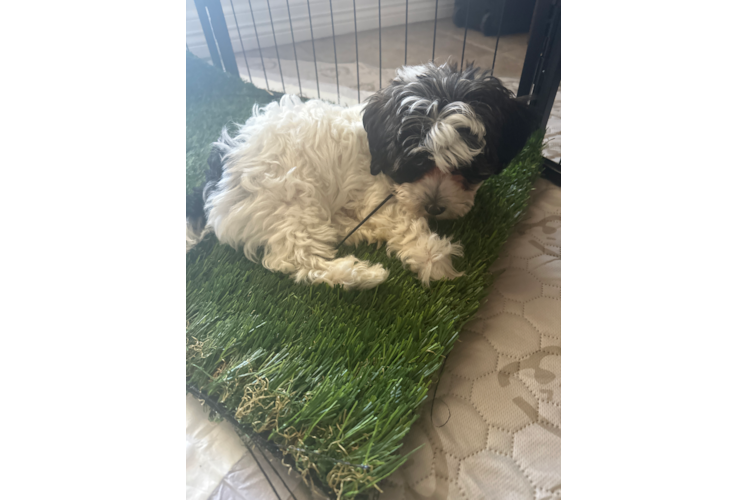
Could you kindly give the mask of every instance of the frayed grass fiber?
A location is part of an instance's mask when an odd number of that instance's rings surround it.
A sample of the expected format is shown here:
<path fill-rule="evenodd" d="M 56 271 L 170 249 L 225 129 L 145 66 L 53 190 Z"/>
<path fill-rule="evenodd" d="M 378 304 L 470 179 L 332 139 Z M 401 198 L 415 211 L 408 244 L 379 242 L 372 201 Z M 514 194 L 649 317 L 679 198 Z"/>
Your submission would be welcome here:
<path fill-rule="evenodd" d="M 313 474 L 339 498 L 349 498 L 374 486 L 407 460 L 397 453 L 437 372 L 454 344 L 461 326 L 475 313 L 493 278 L 488 269 L 526 208 L 542 155 L 542 134 L 534 135 L 518 158 L 503 173 L 486 182 L 478 192 L 474 209 L 463 219 L 435 224 L 434 229 L 463 243 L 465 254 L 454 266 L 466 274 L 457 280 L 436 282 L 427 290 L 400 261 L 374 246 L 342 247 L 338 255 L 353 253 L 361 259 L 382 263 L 391 273 L 387 281 L 373 290 L 347 292 L 337 287 L 297 285 L 286 275 L 271 272 L 209 236 L 187 254 L 187 383 L 222 402 L 247 432 L 254 432 L 282 446 L 293 459 L 295 468 L 307 479 Z M 254 103 L 265 104 L 278 97 L 213 68 L 187 54 L 187 192 L 201 184 L 211 144 L 226 124 L 245 122 Z"/>

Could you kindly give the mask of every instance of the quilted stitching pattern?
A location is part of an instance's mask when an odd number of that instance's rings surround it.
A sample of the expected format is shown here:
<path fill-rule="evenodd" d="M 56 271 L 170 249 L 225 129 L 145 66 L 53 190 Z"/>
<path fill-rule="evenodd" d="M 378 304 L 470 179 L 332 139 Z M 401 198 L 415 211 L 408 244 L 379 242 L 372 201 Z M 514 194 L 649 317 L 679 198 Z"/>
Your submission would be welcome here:
<path fill-rule="evenodd" d="M 432 391 L 419 420 L 406 438 L 403 453 L 421 447 L 385 484 L 383 498 L 398 500 L 425 499 L 483 499 L 558 500 L 561 496 L 560 464 L 561 432 L 561 335 L 560 326 L 561 230 L 560 189 L 545 180 L 539 180 L 525 221 L 518 226 L 501 257 L 491 268 L 498 276 L 488 297 L 474 318 L 464 327 L 458 343 L 448 358 L 439 384 Z"/>

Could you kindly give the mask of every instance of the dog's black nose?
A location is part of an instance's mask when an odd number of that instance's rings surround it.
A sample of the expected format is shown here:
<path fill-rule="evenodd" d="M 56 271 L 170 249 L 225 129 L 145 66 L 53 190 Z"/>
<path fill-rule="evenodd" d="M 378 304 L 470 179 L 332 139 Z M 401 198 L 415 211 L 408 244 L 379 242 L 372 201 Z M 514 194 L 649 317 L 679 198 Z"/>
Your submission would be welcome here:
<path fill-rule="evenodd" d="M 426 207 L 426 209 L 427 213 L 433 216 L 437 216 L 443 213 L 446 209 L 446 207 L 442 207 L 435 204 L 431 204 Z"/>

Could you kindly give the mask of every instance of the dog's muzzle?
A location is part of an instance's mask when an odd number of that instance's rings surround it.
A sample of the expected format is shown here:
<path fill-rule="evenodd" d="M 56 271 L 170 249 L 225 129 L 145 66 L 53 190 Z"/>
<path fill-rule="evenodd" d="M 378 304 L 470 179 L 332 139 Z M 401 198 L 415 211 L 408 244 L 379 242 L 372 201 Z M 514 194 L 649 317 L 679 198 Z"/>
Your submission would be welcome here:
<path fill-rule="evenodd" d="M 436 216 L 441 215 L 446 209 L 446 207 L 439 206 L 435 204 L 431 204 L 426 207 L 426 211 L 429 215 Z"/>

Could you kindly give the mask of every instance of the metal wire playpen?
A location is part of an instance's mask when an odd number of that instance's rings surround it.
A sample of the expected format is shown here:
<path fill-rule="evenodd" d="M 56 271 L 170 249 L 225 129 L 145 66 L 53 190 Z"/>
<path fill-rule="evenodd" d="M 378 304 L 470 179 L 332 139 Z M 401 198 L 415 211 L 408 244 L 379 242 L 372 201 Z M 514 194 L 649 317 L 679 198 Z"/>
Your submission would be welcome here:
<path fill-rule="evenodd" d="M 497 56 L 503 29 L 507 26 L 506 12 L 528 7 L 527 0 L 385 0 L 383 25 L 383 0 L 335 0 L 188 0 L 188 13 L 192 1 L 200 24 L 187 33 L 187 50 L 210 60 L 214 66 L 244 79 L 258 87 L 275 92 L 288 92 L 350 104 L 360 102 L 369 94 L 383 87 L 390 75 L 382 62 L 406 65 L 448 59 L 465 67 L 469 29 L 477 29 L 496 38 L 490 65 L 492 75 L 497 69 Z M 561 80 L 561 0 L 536 0 L 532 12 L 526 49 L 516 90 L 518 96 L 531 96 L 530 104 L 541 112 L 541 127 L 546 127 Z M 431 57 L 408 58 L 408 29 L 415 21 L 423 29 L 423 23 L 433 23 L 433 30 L 428 29 L 431 40 Z M 463 33 L 460 53 L 437 53 L 441 19 L 450 19 Z M 378 46 L 378 73 L 368 74 L 370 82 L 362 91 L 362 82 L 359 40 L 361 34 L 366 34 L 364 43 L 375 42 Z M 341 67 L 349 69 L 350 64 L 339 61 L 340 49 L 350 50 L 351 33 L 355 57 L 355 87 L 352 69 L 341 85 Z M 542 175 L 559 186 L 561 181 L 560 162 L 545 158 Z M 243 436 L 262 449 L 277 457 L 282 450 L 256 436 Z M 230 421 L 232 416 L 223 413 L 220 405 L 191 387 L 193 393 Z M 381 38 L 384 31 L 388 37 L 401 31 L 404 36 L 402 55 L 392 48 L 399 40 Z M 332 42 L 332 63 L 320 57 L 319 44 Z M 311 53 L 309 58 L 300 57 L 297 49 L 302 42 Z M 276 496 L 280 498 L 266 472 L 261 470 Z M 367 30 L 359 31 L 360 20 Z M 404 6 L 404 21 L 399 17 Z M 282 59 L 281 48 L 288 51 Z M 286 60 L 286 75 L 282 70 Z M 291 77 L 289 68 L 296 73 Z"/>
<path fill-rule="evenodd" d="M 470 28 L 476 29 L 496 37 L 490 64 L 492 75 L 498 69 L 496 64 L 502 32 L 518 9 L 528 9 L 528 0 L 384 0 L 344 0 L 188 0 L 188 11 L 193 6 L 200 24 L 188 31 L 187 49 L 197 53 L 199 47 L 215 66 L 245 79 L 260 88 L 284 93 L 288 92 L 350 104 L 358 102 L 385 84 L 392 73 L 382 66 L 384 61 L 391 66 L 399 53 L 399 32 L 403 32 L 402 65 L 423 63 L 428 57 L 408 58 L 409 25 L 433 23 L 433 30 L 428 29 L 431 40 L 431 61 L 448 58 L 464 68 Z M 561 0 L 535 0 L 520 77 L 516 90 L 519 96 L 532 95 L 531 105 L 541 112 L 543 128 L 547 124 L 561 79 Z M 437 55 L 437 42 L 444 18 L 451 18 L 457 27 L 463 28 L 461 50 Z M 372 41 L 378 45 L 378 75 L 367 74 L 372 83 L 362 90 L 361 69 L 377 66 L 360 62 L 359 35 L 365 35 L 366 49 Z M 560 163 L 547 160 L 544 174 L 560 185 Z M 355 82 L 351 63 L 338 61 L 342 51 L 350 51 L 351 40 L 355 54 Z M 320 60 L 320 44 L 332 44 L 332 62 Z M 312 57 L 301 57 L 297 50 L 302 44 Z M 330 77 L 326 82 L 324 74 L 334 78 L 334 88 Z M 386 34 L 383 54 L 383 30 Z M 281 51 L 289 51 L 282 58 Z M 286 60 L 286 74 L 282 66 Z"/>

